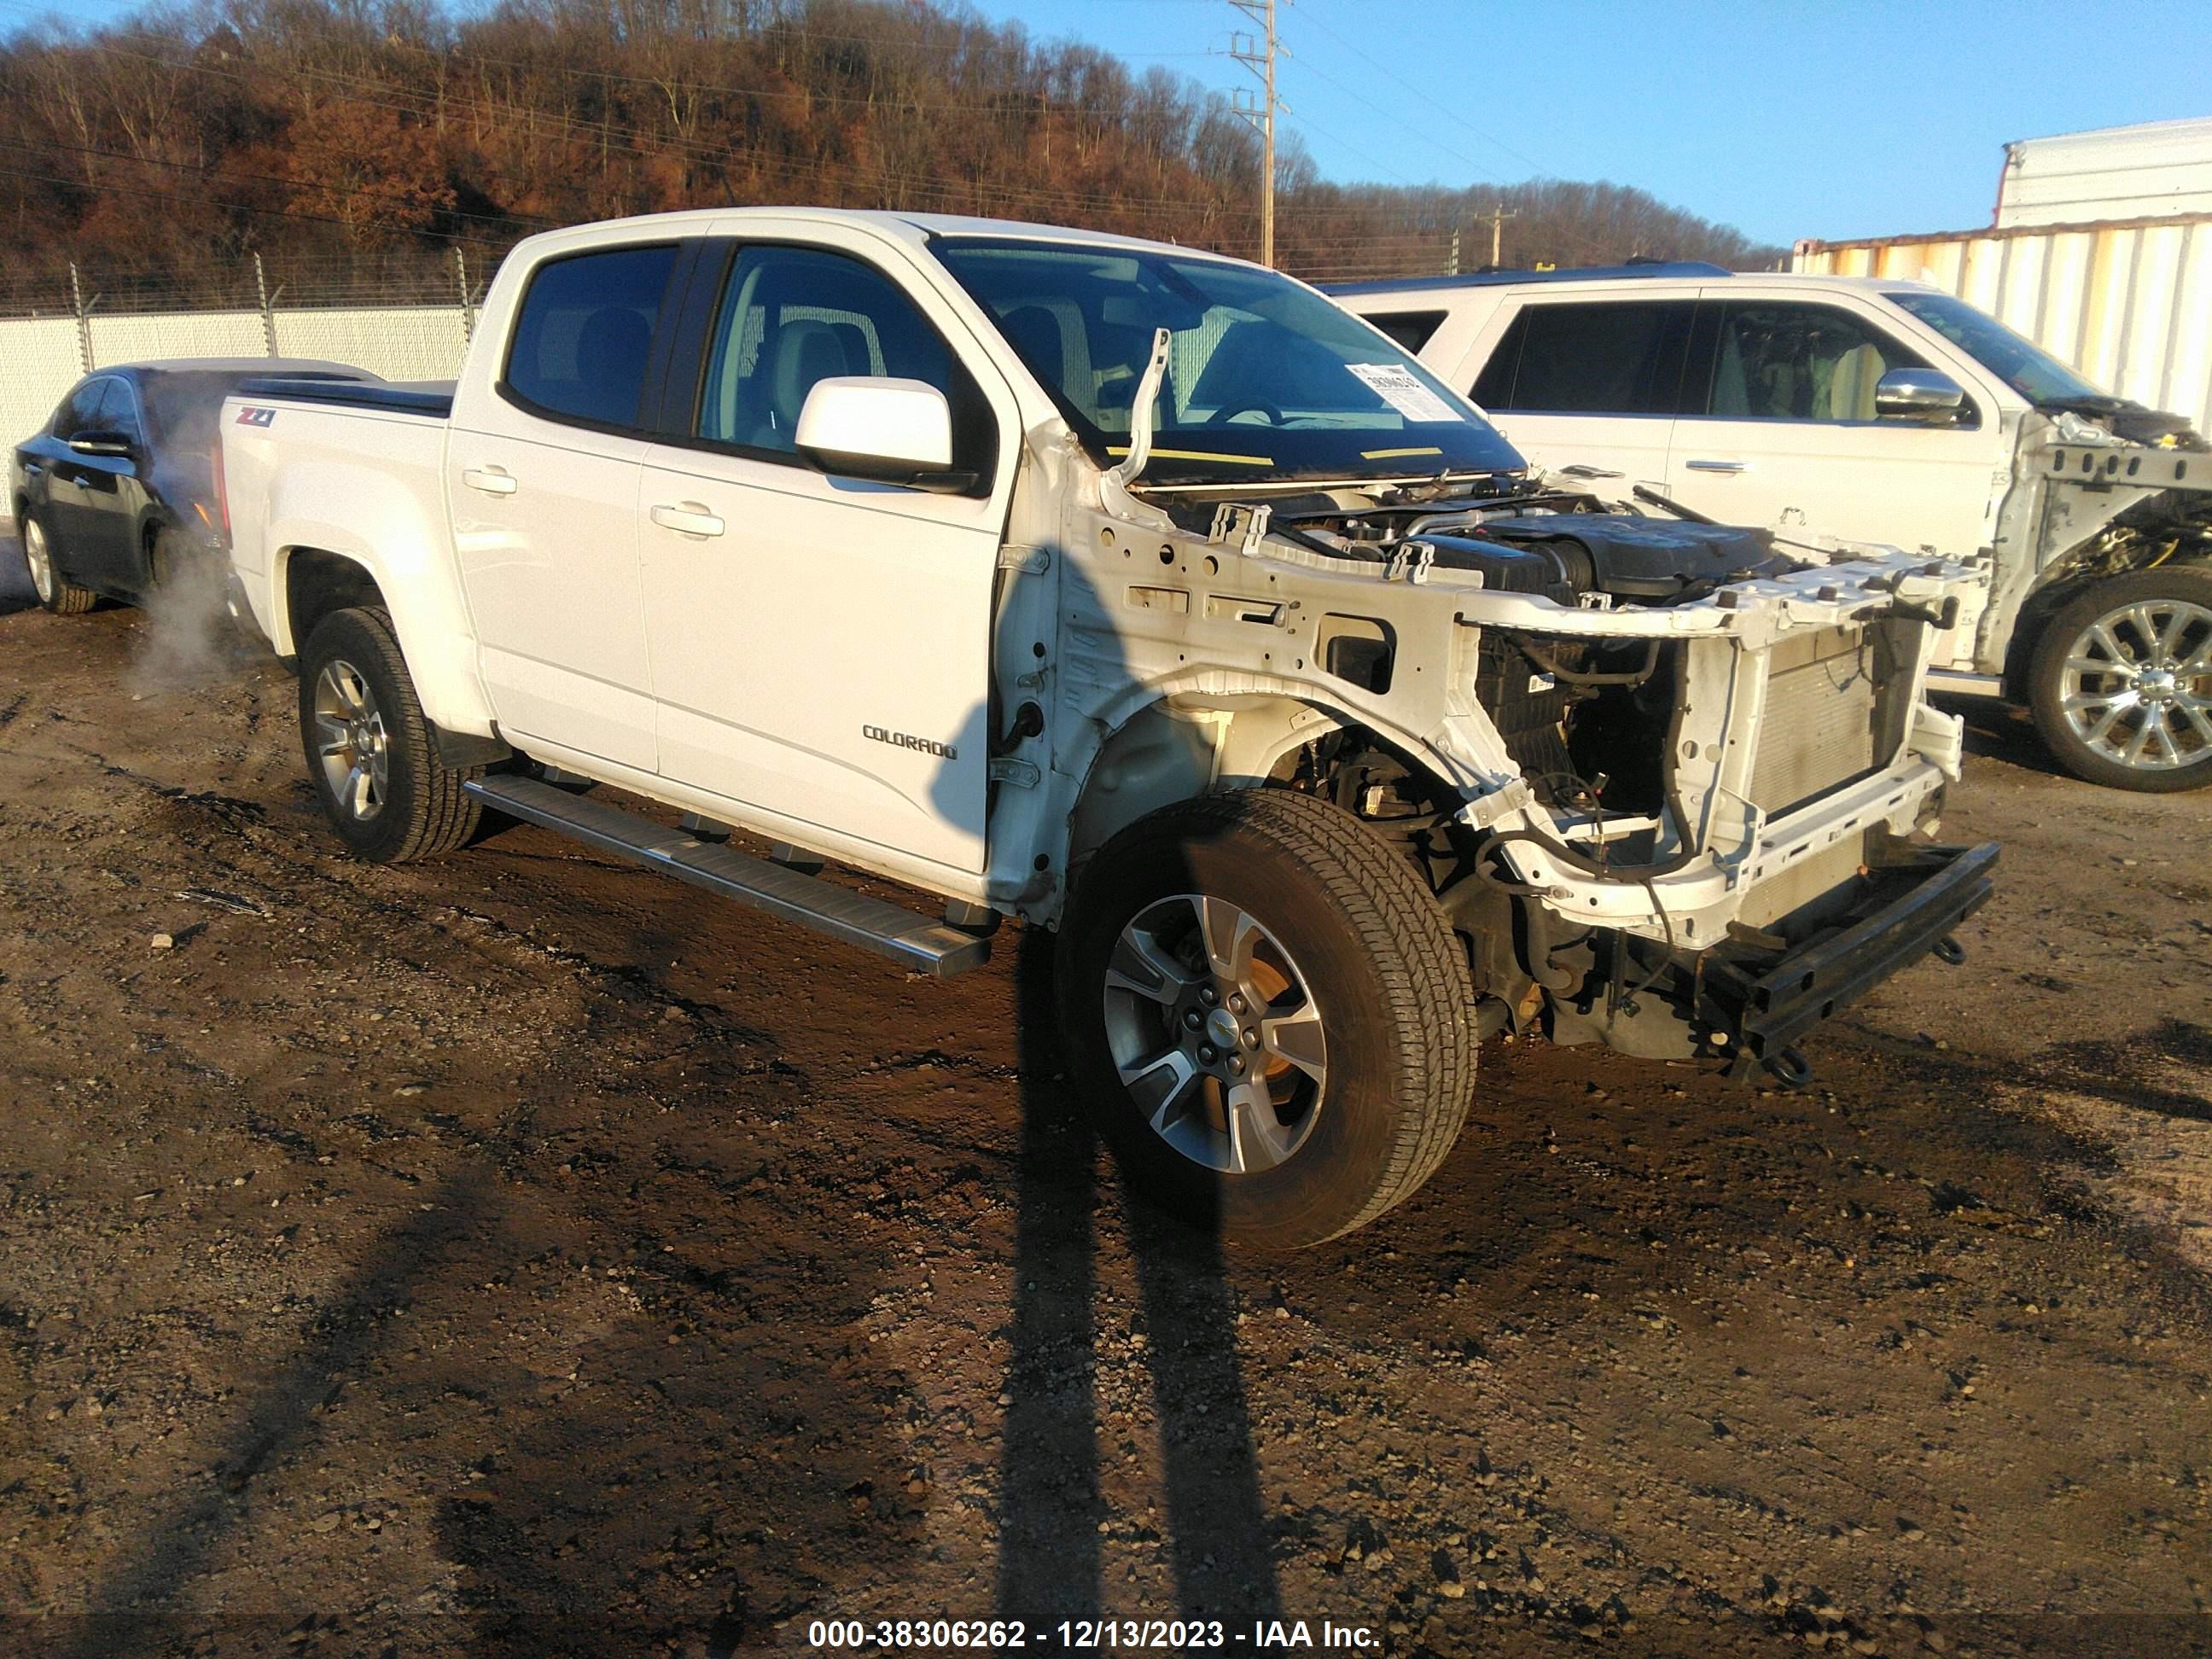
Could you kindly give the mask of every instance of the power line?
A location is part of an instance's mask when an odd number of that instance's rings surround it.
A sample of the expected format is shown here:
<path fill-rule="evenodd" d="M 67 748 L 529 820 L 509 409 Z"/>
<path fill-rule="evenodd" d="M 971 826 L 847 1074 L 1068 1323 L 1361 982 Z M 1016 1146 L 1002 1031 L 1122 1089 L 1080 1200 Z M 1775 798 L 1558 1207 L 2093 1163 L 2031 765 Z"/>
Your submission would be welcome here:
<path fill-rule="evenodd" d="M 1471 134 L 1526 165 L 1534 174 L 1540 175 L 1547 172 L 1543 166 L 1504 141 L 1467 121 L 1457 111 L 1376 59 L 1310 11 L 1304 15 L 1327 34 L 1367 64 L 1424 100 Z M 1476 166 L 1463 155 L 1458 158 Z M 1450 154 L 1458 154 L 1440 144 Z"/>

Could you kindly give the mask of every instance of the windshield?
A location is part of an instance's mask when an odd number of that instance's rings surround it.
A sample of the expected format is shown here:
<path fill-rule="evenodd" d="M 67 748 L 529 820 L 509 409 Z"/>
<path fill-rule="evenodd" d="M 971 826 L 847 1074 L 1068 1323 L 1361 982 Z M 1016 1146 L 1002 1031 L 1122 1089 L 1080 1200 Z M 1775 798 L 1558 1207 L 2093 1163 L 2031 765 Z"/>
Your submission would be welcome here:
<path fill-rule="evenodd" d="M 951 239 L 935 243 L 936 255 L 987 311 L 1101 464 L 1115 465 L 1127 454 L 1133 401 L 1158 327 L 1172 333 L 1168 366 L 1155 404 L 1153 446 L 1145 477 L 1157 482 L 1208 482 L 1297 477 L 1379 478 L 1521 470 L 1522 459 L 1474 410 L 1385 337 L 1310 291 L 1263 269 L 1139 249 Z"/>
<path fill-rule="evenodd" d="M 1978 308 L 1952 295 L 1903 290 L 1886 296 L 1958 346 L 2034 404 L 2061 404 L 2086 399 L 2109 401 L 2106 393 L 2057 359 Z"/>

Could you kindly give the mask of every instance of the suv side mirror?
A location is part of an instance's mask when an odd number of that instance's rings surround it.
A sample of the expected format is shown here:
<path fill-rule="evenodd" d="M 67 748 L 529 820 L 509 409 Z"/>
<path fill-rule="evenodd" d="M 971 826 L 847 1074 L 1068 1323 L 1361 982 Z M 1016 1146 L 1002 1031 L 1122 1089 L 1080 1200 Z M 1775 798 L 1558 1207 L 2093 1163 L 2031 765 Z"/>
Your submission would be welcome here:
<path fill-rule="evenodd" d="M 974 483 L 972 475 L 953 473 L 951 417 L 948 400 L 937 388 L 920 380 L 888 377 L 828 377 L 814 384 L 803 405 L 795 432 L 795 447 L 808 462 L 824 472 L 934 489 L 960 490 Z"/>
<path fill-rule="evenodd" d="M 75 453 L 88 456 L 127 458 L 132 452 L 132 446 L 126 434 L 119 431 L 102 428 L 82 431 L 71 436 L 67 441 L 68 447 Z"/>
<path fill-rule="evenodd" d="M 1953 378 L 1937 369 L 1903 368 L 1888 371 L 1878 380 L 1874 404 L 1878 418 L 1924 418 L 1956 416 L 1965 404 L 1965 391 Z"/>

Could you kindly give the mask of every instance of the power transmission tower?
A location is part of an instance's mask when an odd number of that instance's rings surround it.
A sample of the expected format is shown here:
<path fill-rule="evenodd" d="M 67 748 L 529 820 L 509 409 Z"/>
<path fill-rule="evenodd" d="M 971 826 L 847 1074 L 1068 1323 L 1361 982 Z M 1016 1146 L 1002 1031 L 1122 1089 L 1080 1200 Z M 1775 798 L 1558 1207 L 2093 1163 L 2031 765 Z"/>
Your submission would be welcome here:
<path fill-rule="evenodd" d="M 1277 32 L 1277 0 L 1229 0 L 1231 5 L 1251 18 L 1264 32 L 1257 36 L 1240 33 L 1232 34 L 1229 54 L 1244 64 L 1261 82 L 1264 91 L 1255 104 L 1248 91 L 1240 89 L 1231 106 L 1257 127 L 1262 137 L 1261 216 L 1260 263 L 1273 266 L 1275 182 L 1275 120 L 1282 104 L 1277 94 L 1277 59 L 1281 50 Z"/>

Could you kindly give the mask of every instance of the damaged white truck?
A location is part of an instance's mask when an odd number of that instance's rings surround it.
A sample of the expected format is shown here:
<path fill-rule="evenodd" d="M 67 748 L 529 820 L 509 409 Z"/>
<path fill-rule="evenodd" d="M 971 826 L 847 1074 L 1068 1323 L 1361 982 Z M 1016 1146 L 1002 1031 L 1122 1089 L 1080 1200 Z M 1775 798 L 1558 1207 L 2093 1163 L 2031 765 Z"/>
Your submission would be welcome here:
<path fill-rule="evenodd" d="M 223 449 L 239 603 L 297 672 L 309 771 L 339 836 L 366 858 L 395 860 L 459 848 L 487 811 L 533 822 L 939 975 L 978 963 L 1001 915 L 1054 930 L 1066 1069 L 1138 1185 L 1199 1224 L 1257 1245 L 1309 1244 L 1368 1223 L 1420 1186 L 1449 1150 L 1468 1110 L 1480 1038 L 1510 1024 L 1648 1055 L 1706 1055 L 1801 1078 L 1802 1035 L 1875 983 L 1929 954 L 1956 960 L 1952 929 L 1989 896 L 1996 849 L 1932 840 L 1961 731 L 1923 700 L 1930 644 L 1975 599 L 1975 574 L 1919 556 L 1784 556 L 1766 534 L 1613 515 L 1534 485 L 1510 446 L 1407 353 L 1303 285 L 1242 261 L 1074 231 L 884 214 L 749 209 L 620 222 L 534 237 L 503 264 L 452 392 L 266 382 L 228 405 Z M 933 896 L 895 902 L 820 872 L 827 863 Z"/>

